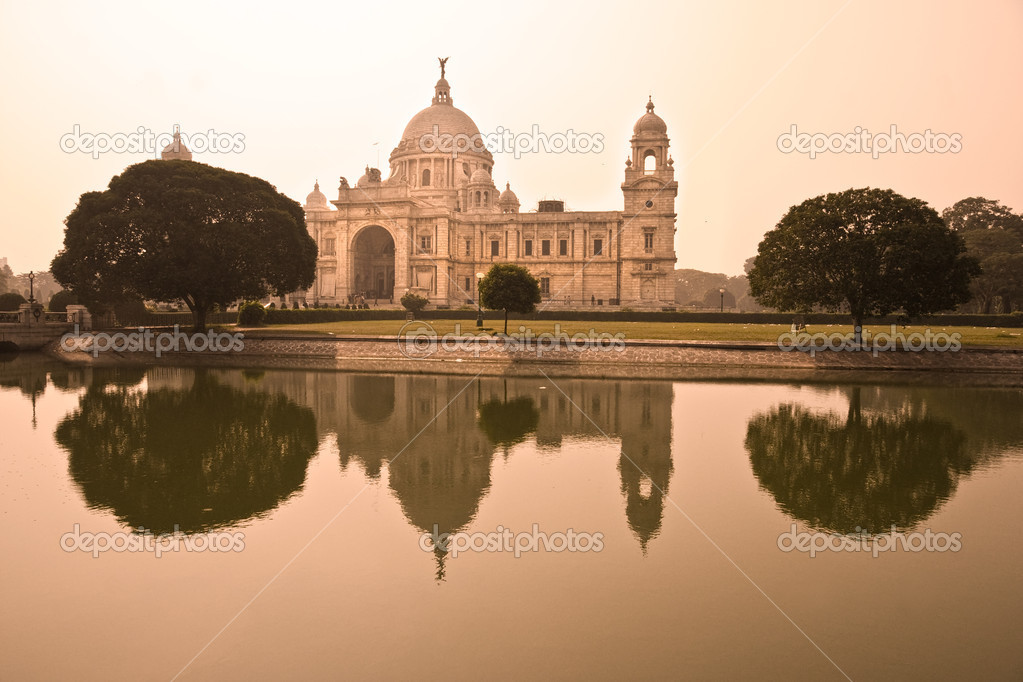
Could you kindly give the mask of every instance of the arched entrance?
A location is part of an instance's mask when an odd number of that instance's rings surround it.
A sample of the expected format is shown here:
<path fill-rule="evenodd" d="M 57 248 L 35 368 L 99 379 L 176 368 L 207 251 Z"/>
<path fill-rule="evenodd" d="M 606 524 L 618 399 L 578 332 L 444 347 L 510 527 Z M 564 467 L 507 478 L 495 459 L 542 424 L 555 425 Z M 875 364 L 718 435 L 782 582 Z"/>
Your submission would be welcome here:
<path fill-rule="evenodd" d="M 350 291 L 356 296 L 361 295 L 370 300 L 392 300 L 394 288 L 395 254 L 395 247 L 393 239 L 387 230 L 380 226 L 373 225 L 362 229 L 355 237 L 352 248 L 352 262 Z"/>

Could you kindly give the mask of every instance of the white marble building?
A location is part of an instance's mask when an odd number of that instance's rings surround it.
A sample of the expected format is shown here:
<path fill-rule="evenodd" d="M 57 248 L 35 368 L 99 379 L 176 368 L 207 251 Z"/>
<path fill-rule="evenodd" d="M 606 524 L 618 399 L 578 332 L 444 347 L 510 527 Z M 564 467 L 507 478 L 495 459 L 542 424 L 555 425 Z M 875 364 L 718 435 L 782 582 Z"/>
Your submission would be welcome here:
<path fill-rule="evenodd" d="M 674 306 L 675 202 L 677 191 L 666 126 L 650 101 L 635 125 L 622 185 L 623 210 L 565 212 L 561 201 L 541 201 L 537 209 L 524 212 L 508 184 L 499 192 L 493 181 L 494 159 L 482 144 L 465 151 L 438 150 L 430 141 L 440 137 L 480 140 L 480 130 L 471 118 L 455 106 L 443 69 L 431 104 L 413 116 L 389 158 L 389 178 L 369 167 L 353 187 L 343 177 L 336 200 L 328 201 L 317 184 L 304 203 L 308 228 L 319 247 L 315 285 L 304 295 L 308 304 L 347 304 L 353 295 L 364 294 L 367 299 L 396 303 L 407 290 L 429 298 L 432 304 L 456 307 L 476 300 L 476 273 L 486 272 L 493 263 L 511 262 L 527 267 L 540 282 L 546 307 L 628 306 L 639 310 Z"/>

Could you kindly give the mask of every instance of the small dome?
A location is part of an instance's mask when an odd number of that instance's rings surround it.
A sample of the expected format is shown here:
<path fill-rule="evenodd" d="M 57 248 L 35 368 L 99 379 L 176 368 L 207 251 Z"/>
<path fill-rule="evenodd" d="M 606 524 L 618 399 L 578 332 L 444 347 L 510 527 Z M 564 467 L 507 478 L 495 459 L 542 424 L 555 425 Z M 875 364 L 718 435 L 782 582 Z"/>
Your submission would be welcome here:
<path fill-rule="evenodd" d="M 173 135 L 173 141 L 164 148 L 161 153 L 161 160 L 192 160 L 192 155 L 190 151 L 181 140 L 180 131 L 176 129 Z"/>
<path fill-rule="evenodd" d="M 506 183 L 506 189 L 500 194 L 499 201 L 500 204 L 510 204 L 519 205 L 519 201 L 515 193 L 510 188 L 510 183 Z"/>
<path fill-rule="evenodd" d="M 639 135 L 645 133 L 652 133 L 662 135 L 667 133 L 667 127 L 664 121 L 657 115 L 653 113 L 654 109 L 651 97 L 646 106 L 647 113 L 642 116 L 636 123 L 634 127 L 634 134 Z"/>
<path fill-rule="evenodd" d="M 326 196 L 320 191 L 318 181 L 314 185 L 314 190 L 306 196 L 306 208 L 328 208 L 328 204 Z"/>
<path fill-rule="evenodd" d="M 493 184 L 492 179 L 485 169 L 479 167 L 472 175 L 470 179 L 470 184 L 486 184 L 491 185 Z"/>

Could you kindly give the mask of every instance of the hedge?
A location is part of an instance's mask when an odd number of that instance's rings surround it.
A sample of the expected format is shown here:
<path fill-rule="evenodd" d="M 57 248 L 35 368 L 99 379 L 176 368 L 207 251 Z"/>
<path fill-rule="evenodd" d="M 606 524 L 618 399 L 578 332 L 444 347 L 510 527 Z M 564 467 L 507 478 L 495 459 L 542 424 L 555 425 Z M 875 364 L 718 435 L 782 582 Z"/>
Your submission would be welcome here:
<path fill-rule="evenodd" d="M 734 323 L 741 324 L 777 324 L 790 325 L 797 315 L 791 313 L 776 313 L 686 312 L 582 310 L 546 310 L 523 316 L 512 316 L 517 320 L 546 320 L 612 322 Z M 266 324 L 302 324 L 370 320 L 406 320 L 406 311 L 398 309 L 351 310 L 331 308 L 285 309 L 267 309 Z M 944 314 L 917 318 L 910 320 L 911 325 L 999 327 L 1023 327 L 1023 315 Z M 187 312 L 175 313 L 151 311 L 132 320 L 118 320 L 122 326 L 191 326 L 193 317 Z M 476 320 L 476 310 L 425 310 L 416 314 L 416 318 L 422 320 L 439 319 Z M 852 326 L 851 316 L 845 314 L 812 313 L 801 316 L 807 325 L 827 325 Z M 235 324 L 238 312 L 220 312 L 207 315 L 207 323 L 211 325 Z M 883 318 L 865 318 L 865 324 L 905 324 L 896 315 Z M 492 321 L 502 312 L 484 310 L 484 317 Z"/>

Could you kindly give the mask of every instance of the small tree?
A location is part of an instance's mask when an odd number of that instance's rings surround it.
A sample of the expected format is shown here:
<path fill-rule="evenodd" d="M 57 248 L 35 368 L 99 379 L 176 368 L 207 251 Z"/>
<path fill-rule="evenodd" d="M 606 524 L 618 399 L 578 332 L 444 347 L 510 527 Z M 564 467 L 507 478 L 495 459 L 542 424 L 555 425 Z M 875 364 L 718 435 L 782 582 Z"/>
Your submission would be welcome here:
<path fill-rule="evenodd" d="M 256 301 L 249 301 L 242 304 L 239 309 L 238 324 L 242 326 L 251 327 L 261 326 L 266 318 L 266 311 L 260 302 Z"/>
<path fill-rule="evenodd" d="M 976 260 L 966 254 L 963 239 L 947 227 L 937 213 L 923 201 L 902 196 L 890 190 L 865 188 L 818 196 L 790 209 L 774 229 L 764 236 L 749 275 L 750 291 L 761 304 L 785 311 L 807 312 L 814 308 L 833 311 L 848 310 L 857 329 L 867 315 L 885 316 L 899 310 L 912 317 L 951 309 L 970 298 L 969 282 L 980 271 Z"/>
<path fill-rule="evenodd" d="M 508 263 L 494 264 L 479 284 L 479 294 L 481 305 L 492 310 L 503 310 L 505 315 L 504 324 L 504 333 L 507 334 L 508 312 L 527 314 L 534 311 L 541 298 L 539 283 L 526 268 Z"/>
<path fill-rule="evenodd" d="M 401 297 L 400 302 L 403 307 L 410 312 L 417 313 L 424 309 L 429 302 L 427 298 L 418 295 L 411 292 L 407 292 Z"/>

